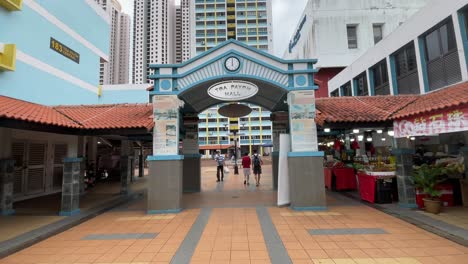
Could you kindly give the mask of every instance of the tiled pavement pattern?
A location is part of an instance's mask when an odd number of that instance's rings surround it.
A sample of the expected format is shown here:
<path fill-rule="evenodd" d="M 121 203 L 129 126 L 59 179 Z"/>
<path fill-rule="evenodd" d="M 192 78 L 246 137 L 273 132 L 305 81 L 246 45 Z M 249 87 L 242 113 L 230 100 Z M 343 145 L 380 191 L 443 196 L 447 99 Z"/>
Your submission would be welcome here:
<path fill-rule="evenodd" d="M 200 210 L 195 209 L 184 211 L 176 215 L 145 215 L 144 211 L 112 212 L 106 213 L 75 227 L 1 260 L 0 264 L 9 263 L 25 264 L 32 263 L 132 263 L 169 263 L 198 216 Z M 150 234 L 154 237 L 154 232 L 158 234 L 155 238 L 141 239 L 85 240 L 86 236 L 95 235 L 122 235 L 131 233 Z"/>
<path fill-rule="evenodd" d="M 363 205 L 353 206 L 330 206 L 329 211 L 313 214 L 309 212 L 292 212 L 286 208 L 269 208 L 270 214 L 293 263 L 393 263 L 397 264 L 416 263 L 457 263 L 461 264 L 468 263 L 468 248 L 459 245 L 374 209 Z M 388 234 L 357 234 L 335 235 L 310 235 L 308 231 L 312 229 L 319 229 L 326 230 L 337 229 L 341 230 L 351 228 L 376 228 L 385 230 Z"/>
<path fill-rule="evenodd" d="M 383 229 L 379 228 L 335 228 L 331 229 L 310 229 L 309 232 L 312 235 L 358 235 L 363 234 L 361 235 L 368 234 L 384 234 L 388 233 Z"/>
<path fill-rule="evenodd" d="M 255 208 L 214 208 L 201 238 L 193 255 L 191 264 L 221 263 L 240 264 L 249 263 L 270 263 L 270 259 Z"/>
<path fill-rule="evenodd" d="M 338 264 L 391 263 L 400 264 L 419 263 L 464 264 L 468 263 L 468 249 L 396 218 L 364 205 L 333 194 L 327 196 L 328 210 L 321 212 L 299 212 L 273 206 L 275 193 L 266 189 L 272 179 L 264 179 L 262 188 L 258 190 L 252 185 L 244 188 L 241 175 L 228 175 L 223 184 L 216 184 L 211 172 L 203 177 L 204 187 L 203 192 L 195 196 L 199 199 L 191 202 L 189 207 L 195 207 L 198 200 L 201 209 L 188 209 L 178 214 L 156 215 L 145 215 L 145 205 L 141 202 L 102 214 L 95 218 L 1 260 L 0 264 L 59 263 L 138 263 L 143 264 L 166 263 L 185 264 L 190 259 L 190 263 L 288 263 L 288 259 L 293 263 L 321 263 Z M 106 235 L 117 236 L 135 234 L 157 234 L 155 238 L 141 239 L 132 238 L 105 240 L 82 240 L 90 235 Z M 365 231 L 383 229 L 387 234 L 336 234 L 344 230 Z M 329 234 L 311 235 L 308 230 L 320 230 Z M 275 235 L 282 240 L 275 244 Z M 284 256 L 287 252 L 286 260 L 279 258 Z"/>
<path fill-rule="evenodd" d="M 456 226 L 464 229 L 468 230 L 468 210 L 464 207 L 444 207 L 442 212 L 440 214 L 436 215 L 424 212 L 425 211 L 420 211 L 420 213 L 426 216 L 433 218 L 433 219 L 442 221 Z"/>

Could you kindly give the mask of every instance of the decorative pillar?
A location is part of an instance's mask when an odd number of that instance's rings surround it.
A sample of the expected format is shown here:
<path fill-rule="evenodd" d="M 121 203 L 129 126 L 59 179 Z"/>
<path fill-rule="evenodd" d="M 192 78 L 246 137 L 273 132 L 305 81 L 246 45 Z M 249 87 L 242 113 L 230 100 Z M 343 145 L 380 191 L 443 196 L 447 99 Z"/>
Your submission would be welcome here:
<path fill-rule="evenodd" d="M 396 158 L 396 172 L 398 193 L 399 205 L 406 208 L 417 208 L 416 199 L 415 189 L 411 179 L 413 171 L 413 156 L 415 153 L 414 142 L 407 138 L 394 138 L 394 150 L 392 151 Z"/>
<path fill-rule="evenodd" d="M 288 121 L 289 117 L 287 112 L 276 112 L 271 114 L 270 118 L 273 124 L 272 129 L 273 129 L 272 136 L 273 150 L 271 154 L 272 160 L 272 178 L 274 190 L 278 190 L 278 180 L 279 158 L 279 150 L 280 146 L 279 142 L 280 134 L 284 134 L 287 133 L 288 127 Z"/>
<path fill-rule="evenodd" d="M 14 168 L 15 160 L 5 159 L 1 159 L 0 162 L 0 215 L 13 215 L 15 212 L 13 208 L 13 199 L 14 177 Z"/>
<path fill-rule="evenodd" d="M 131 142 L 128 140 L 123 140 L 121 141 L 120 158 L 120 173 L 121 189 L 120 193 L 126 195 L 124 194 L 128 194 L 128 185 L 131 180 L 132 172 L 131 174 L 132 166 L 132 156 L 130 156 L 131 146 Z"/>
<path fill-rule="evenodd" d="M 288 93 L 289 116 L 290 122 L 291 150 L 288 154 L 288 159 L 289 179 L 291 208 L 295 210 L 326 210 L 326 202 L 323 166 L 323 159 L 324 153 L 318 151 L 317 132 L 315 121 L 315 90 L 304 90 L 302 91 L 293 91 Z"/>
<path fill-rule="evenodd" d="M 183 141 L 183 152 L 184 156 L 183 165 L 184 163 L 183 172 L 183 192 L 187 193 L 200 192 L 201 188 L 201 155 L 199 154 L 198 135 L 198 114 L 186 114 L 184 117 L 183 122 L 185 134 Z"/>
<path fill-rule="evenodd" d="M 176 95 L 155 95 L 153 98 L 153 114 L 155 123 L 153 135 L 153 156 L 148 156 L 149 172 L 148 194 L 147 211 L 148 214 L 155 214 L 181 212 L 182 207 L 182 199 L 183 185 L 182 185 L 184 161 L 184 156 L 179 155 L 179 109 L 183 104 Z"/>
<path fill-rule="evenodd" d="M 79 205 L 80 189 L 80 176 L 81 166 L 83 159 L 81 158 L 64 158 L 63 173 L 62 193 L 61 202 L 61 210 L 59 215 L 64 216 L 70 216 L 75 215 L 80 213 Z"/>

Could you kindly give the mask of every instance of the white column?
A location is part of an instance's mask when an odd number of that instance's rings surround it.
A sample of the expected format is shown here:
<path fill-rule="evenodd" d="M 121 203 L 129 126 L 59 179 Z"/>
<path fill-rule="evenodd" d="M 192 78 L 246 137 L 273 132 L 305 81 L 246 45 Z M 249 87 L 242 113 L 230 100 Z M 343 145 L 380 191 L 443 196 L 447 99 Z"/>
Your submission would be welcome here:
<path fill-rule="evenodd" d="M 386 58 L 387 68 L 387 72 L 389 81 L 389 85 L 390 93 L 391 95 L 395 95 L 394 90 L 395 85 L 393 79 L 392 73 L 390 56 L 387 56 Z"/>
<path fill-rule="evenodd" d="M 367 87 L 368 91 L 368 95 L 371 96 L 371 85 L 372 85 L 374 84 L 371 84 L 370 75 L 370 70 L 368 67 L 366 70 Z M 375 79 L 375 76 L 374 77 Z"/>
<path fill-rule="evenodd" d="M 420 94 L 424 94 L 426 90 L 429 90 L 429 87 L 425 87 L 425 84 L 423 71 L 424 71 L 427 69 L 423 69 L 421 61 L 421 52 L 426 52 L 423 50 L 421 51 L 419 47 L 419 41 L 417 37 L 414 41 L 414 43 L 416 58 L 417 67 L 418 77 L 420 90 Z"/>
<path fill-rule="evenodd" d="M 468 72 L 465 54 L 463 39 L 461 32 L 461 30 L 460 23 L 464 23 L 464 21 L 459 21 L 459 19 L 458 12 L 454 12 L 452 15 L 453 22 L 456 41 L 458 53 L 459 57 L 462 80 L 464 81 L 468 80 Z"/>

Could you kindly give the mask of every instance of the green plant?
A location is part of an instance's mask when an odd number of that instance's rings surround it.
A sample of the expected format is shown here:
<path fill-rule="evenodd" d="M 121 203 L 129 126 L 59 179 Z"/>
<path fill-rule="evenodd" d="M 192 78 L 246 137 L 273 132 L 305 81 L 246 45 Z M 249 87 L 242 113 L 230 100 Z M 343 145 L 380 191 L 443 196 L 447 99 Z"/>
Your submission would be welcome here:
<path fill-rule="evenodd" d="M 437 198 L 441 196 L 441 192 L 436 189 L 436 185 L 445 180 L 442 176 L 446 173 L 443 168 L 438 166 L 432 166 L 425 164 L 421 166 L 416 168 L 415 168 L 412 179 L 412 181 L 416 188 L 420 189 L 429 196 L 429 198 L 433 199 Z"/>

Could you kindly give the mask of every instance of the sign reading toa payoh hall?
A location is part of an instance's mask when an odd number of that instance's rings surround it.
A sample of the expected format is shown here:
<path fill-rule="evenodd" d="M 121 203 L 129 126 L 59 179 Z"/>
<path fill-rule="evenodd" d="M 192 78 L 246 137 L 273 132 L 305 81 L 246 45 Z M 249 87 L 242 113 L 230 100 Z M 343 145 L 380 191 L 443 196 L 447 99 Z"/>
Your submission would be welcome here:
<path fill-rule="evenodd" d="M 258 86 L 250 82 L 242 81 L 236 80 L 238 81 L 227 81 L 218 83 L 211 86 L 208 90 L 208 94 L 212 97 L 219 100 L 226 101 L 237 101 L 246 99 L 251 97 L 258 93 Z"/>

